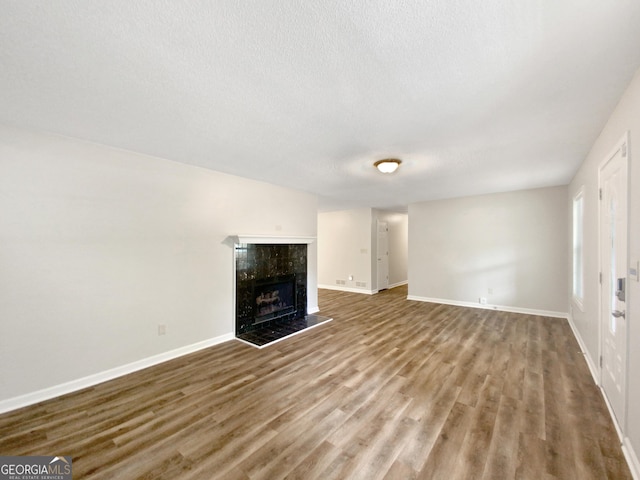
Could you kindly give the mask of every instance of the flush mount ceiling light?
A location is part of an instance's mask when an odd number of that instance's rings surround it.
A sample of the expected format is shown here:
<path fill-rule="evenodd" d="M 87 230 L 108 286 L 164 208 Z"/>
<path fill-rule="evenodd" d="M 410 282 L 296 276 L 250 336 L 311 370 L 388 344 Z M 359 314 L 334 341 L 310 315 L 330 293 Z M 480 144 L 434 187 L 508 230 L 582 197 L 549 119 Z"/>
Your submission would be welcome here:
<path fill-rule="evenodd" d="M 392 158 L 388 158 L 390 159 L 386 159 L 380 160 L 375 162 L 374 165 L 380 172 L 385 173 L 392 173 L 397 170 L 397 169 L 402 162 L 398 159 Z"/>

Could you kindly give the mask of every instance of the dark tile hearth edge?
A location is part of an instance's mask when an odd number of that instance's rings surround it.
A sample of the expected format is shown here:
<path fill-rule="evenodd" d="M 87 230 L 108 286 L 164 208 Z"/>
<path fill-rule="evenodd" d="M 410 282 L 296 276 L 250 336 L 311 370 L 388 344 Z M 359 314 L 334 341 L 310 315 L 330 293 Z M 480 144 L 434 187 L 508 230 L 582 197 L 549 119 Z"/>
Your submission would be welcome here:
<path fill-rule="evenodd" d="M 261 349 L 295 335 L 328 322 L 333 318 L 316 315 L 308 315 L 303 318 L 279 322 L 277 325 L 272 324 L 243 334 L 237 334 L 236 339 L 255 348 Z"/>

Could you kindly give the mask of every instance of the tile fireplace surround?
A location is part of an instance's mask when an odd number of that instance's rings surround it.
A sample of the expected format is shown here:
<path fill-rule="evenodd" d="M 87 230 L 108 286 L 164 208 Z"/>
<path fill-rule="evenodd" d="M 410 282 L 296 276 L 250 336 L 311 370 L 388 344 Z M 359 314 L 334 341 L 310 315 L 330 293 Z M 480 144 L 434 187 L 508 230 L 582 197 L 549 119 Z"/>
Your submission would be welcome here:
<path fill-rule="evenodd" d="M 248 236 L 238 235 L 234 246 L 235 258 L 236 319 L 236 337 L 255 346 L 261 347 L 308 328 L 321 324 L 330 319 L 316 315 L 307 315 L 307 245 L 315 240 L 311 237 L 280 237 Z"/>

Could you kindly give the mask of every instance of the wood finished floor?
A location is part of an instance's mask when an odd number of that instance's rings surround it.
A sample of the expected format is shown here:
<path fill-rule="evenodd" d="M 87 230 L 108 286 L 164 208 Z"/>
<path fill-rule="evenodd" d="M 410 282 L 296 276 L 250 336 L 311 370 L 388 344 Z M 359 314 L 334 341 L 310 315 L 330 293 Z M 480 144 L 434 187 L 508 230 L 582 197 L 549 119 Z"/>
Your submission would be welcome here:
<path fill-rule="evenodd" d="M 0 455 L 72 455 L 74 478 L 117 479 L 385 479 L 631 479 L 609 414 L 566 320 L 406 301 L 406 287 L 399 287 L 373 296 L 320 290 L 321 314 L 334 317 L 333 321 L 261 350 L 232 341 L 69 395 L 0 416 Z"/>

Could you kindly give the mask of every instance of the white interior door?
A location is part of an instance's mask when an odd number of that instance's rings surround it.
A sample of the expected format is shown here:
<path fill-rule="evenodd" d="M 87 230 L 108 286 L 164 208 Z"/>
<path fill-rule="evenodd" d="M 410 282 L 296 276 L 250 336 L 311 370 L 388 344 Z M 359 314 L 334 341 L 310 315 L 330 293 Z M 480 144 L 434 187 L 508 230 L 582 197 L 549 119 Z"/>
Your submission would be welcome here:
<path fill-rule="evenodd" d="M 388 226 L 387 222 L 377 221 L 377 289 L 380 291 L 388 288 L 389 282 L 389 263 L 388 240 Z"/>
<path fill-rule="evenodd" d="M 625 417 L 625 407 L 627 348 L 627 321 L 626 317 L 627 291 L 627 191 L 628 187 L 627 176 L 628 166 L 627 157 L 627 144 L 624 140 L 616 150 L 600 168 L 600 269 L 602 277 L 601 282 L 601 379 L 602 387 L 617 418 L 619 425 L 624 425 Z"/>

